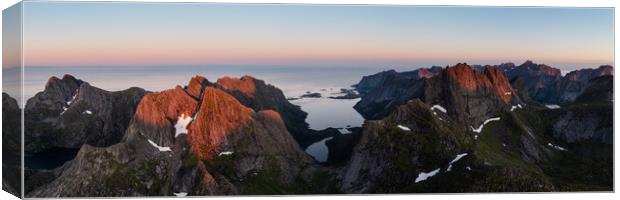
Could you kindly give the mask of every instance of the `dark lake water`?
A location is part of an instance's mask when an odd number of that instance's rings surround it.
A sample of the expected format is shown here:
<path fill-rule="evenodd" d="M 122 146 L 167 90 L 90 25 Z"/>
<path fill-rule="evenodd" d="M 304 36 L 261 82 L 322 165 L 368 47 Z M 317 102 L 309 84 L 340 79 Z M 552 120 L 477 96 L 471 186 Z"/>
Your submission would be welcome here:
<path fill-rule="evenodd" d="M 60 148 L 53 148 L 46 151 L 30 155 L 25 157 L 25 166 L 32 169 L 53 169 L 62 166 L 66 162 L 73 159 L 78 154 L 79 149 Z"/>

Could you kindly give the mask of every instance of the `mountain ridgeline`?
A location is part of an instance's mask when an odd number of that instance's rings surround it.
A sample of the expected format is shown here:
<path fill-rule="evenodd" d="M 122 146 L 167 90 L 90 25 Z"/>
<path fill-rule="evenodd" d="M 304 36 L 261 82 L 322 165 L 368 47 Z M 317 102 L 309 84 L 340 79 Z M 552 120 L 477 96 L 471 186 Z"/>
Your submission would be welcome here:
<path fill-rule="evenodd" d="M 70 75 L 50 78 L 43 91 L 28 100 L 24 108 L 26 168 L 25 197 L 72 197 L 173 196 L 291 194 L 475 192 L 588 191 L 611 191 L 613 186 L 613 66 L 574 71 L 562 76 L 557 69 L 529 61 L 519 66 L 509 63 L 493 66 L 472 66 L 462 63 L 447 67 L 434 67 L 406 72 L 386 71 L 364 77 L 354 86 L 361 98 L 354 107 L 366 120 L 362 127 L 352 127 L 349 134 L 340 133 L 338 129 L 312 130 L 306 122 L 307 113 L 288 101 L 280 89 L 250 75 L 239 78 L 224 77 L 212 82 L 201 76 L 192 77 L 187 84 L 156 92 L 135 88 L 111 92 L 100 89 Z M 327 162 L 319 163 L 303 150 L 309 145 L 328 137 L 334 138 L 325 142 L 329 150 Z M 68 161 L 50 166 L 40 166 L 40 158 L 53 159 L 67 149 L 73 151 Z M 19 108 L 8 106 L 12 109 L 3 109 L 3 118 L 19 113 Z M 3 137 L 15 132 L 15 127 L 4 126 Z M 3 93 L 3 104 L 11 105 L 11 97 Z"/>
<path fill-rule="evenodd" d="M 595 69 L 587 69 L 571 72 L 562 78 L 558 70 L 545 65 L 537 65 L 529 61 L 521 65 L 504 64 L 497 66 L 470 66 L 465 63 L 447 67 L 432 77 L 406 76 L 390 71 L 364 77 L 355 87 L 363 86 L 362 98 L 354 107 L 366 118 L 360 142 L 354 149 L 350 160 L 340 175 L 340 189 L 347 193 L 455 192 L 576 191 L 610 191 L 613 187 L 613 68 L 605 66 Z M 416 74 L 412 71 L 401 74 Z"/>
<path fill-rule="evenodd" d="M 73 136 L 70 144 L 82 143 L 74 159 L 51 171 L 39 170 L 34 174 L 47 174 L 46 178 L 34 175 L 27 177 L 26 184 L 39 184 L 26 191 L 29 197 L 74 196 L 140 196 L 266 194 L 310 193 L 332 193 L 337 192 L 333 173 L 318 165 L 301 149 L 287 128 L 286 123 L 297 122 L 294 117 L 302 116 L 300 129 L 305 127 L 305 113 L 286 101 L 281 91 L 249 76 L 240 79 L 228 78 L 212 83 L 203 77 L 196 76 L 185 86 L 158 92 L 142 92 L 139 101 L 130 101 L 129 119 L 121 134 L 111 131 L 107 135 L 115 135 L 114 143 L 93 142 Z M 94 106 L 108 105 L 110 110 L 127 109 L 126 104 L 109 102 L 119 99 L 106 96 L 107 92 L 99 92 L 100 99 L 83 98 L 87 83 L 66 75 L 63 79 L 51 78 L 45 90 L 32 99 L 51 100 L 42 102 L 57 105 L 55 114 L 61 119 L 72 111 L 80 118 L 90 117 L 104 111 Z M 66 147 L 65 143 L 57 142 L 43 145 L 32 145 L 31 151 L 42 151 L 43 147 Z M 98 125 L 97 120 L 77 122 L 86 127 Z M 65 95 L 52 96 L 53 91 L 68 91 Z M 106 125 L 122 118 L 104 119 Z M 72 134 L 59 131 L 47 134 L 61 135 Z M 283 117 L 278 111 L 289 114 L 294 118 Z M 63 128 L 57 120 L 50 124 Z M 272 98 L 253 99 L 270 94 Z M 88 135 L 102 140 L 108 137 Z M 125 96 L 124 100 L 133 99 Z"/>

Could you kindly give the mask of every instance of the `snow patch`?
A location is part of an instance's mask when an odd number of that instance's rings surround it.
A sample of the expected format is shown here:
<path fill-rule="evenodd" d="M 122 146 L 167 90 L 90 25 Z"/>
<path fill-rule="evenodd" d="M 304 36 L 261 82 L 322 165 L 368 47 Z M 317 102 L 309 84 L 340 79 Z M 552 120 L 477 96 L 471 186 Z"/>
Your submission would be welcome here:
<path fill-rule="evenodd" d="M 401 125 L 398 125 L 396 126 L 402 130 L 407 131 L 411 131 L 411 129 L 405 126 Z"/>
<path fill-rule="evenodd" d="M 220 156 L 227 155 L 231 155 L 235 152 L 231 151 L 223 151 L 225 152 L 221 152 L 217 155 Z"/>
<path fill-rule="evenodd" d="M 544 105 L 549 109 L 557 109 L 562 108 L 558 105 L 552 104 L 554 105 Z"/>
<path fill-rule="evenodd" d="M 182 115 L 178 117 L 177 121 L 174 127 L 175 127 L 175 138 L 182 134 L 187 134 L 188 132 L 186 128 L 189 123 L 193 120 L 193 118 L 184 114 L 182 114 Z"/>
<path fill-rule="evenodd" d="M 452 164 L 456 162 L 465 156 L 469 155 L 467 154 L 469 153 L 465 153 L 461 154 L 458 154 L 449 164 L 449 168 L 448 166 L 447 171 L 451 171 L 452 165 Z"/>
<path fill-rule="evenodd" d="M 482 125 L 481 125 L 476 129 L 475 129 L 471 126 L 470 126 L 473 132 L 480 133 L 481 133 L 482 130 L 484 126 L 485 125 L 490 122 L 495 121 L 501 120 L 500 119 L 500 117 L 494 117 L 496 118 L 491 118 L 484 121 Z"/>
<path fill-rule="evenodd" d="M 551 147 L 557 150 L 563 151 L 567 151 L 567 149 L 557 145 L 551 144 L 553 143 L 550 143 L 546 144 L 550 147 Z"/>
<path fill-rule="evenodd" d="M 79 88 L 75 90 L 74 94 L 71 99 L 71 100 L 68 101 L 67 100 L 66 105 L 69 106 L 75 101 L 75 97 L 76 98 L 79 91 Z M 63 107 L 63 111 L 59 114 L 62 115 L 64 114 L 67 109 L 68 111 L 68 107 L 64 106 Z"/>
<path fill-rule="evenodd" d="M 78 89 L 76 89 L 73 96 L 72 96 L 71 100 L 67 101 L 66 104 L 67 105 L 71 105 L 75 100 L 79 91 L 79 87 Z"/>
<path fill-rule="evenodd" d="M 68 109 L 68 108 L 63 106 L 62 110 L 63 108 L 63 111 L 61 111 L 60 115 L 63 115 Z"/>
<path fill-rule="evenodd" d="M 183 197 L 187 196 L 187 193 L 185 192 L 181 192 L 177 193 L 175 193 L 173 194 L 177 197 Z"/>
<path fill-rule="evenodd" d="M 337 130 L 342 134 L 348 134 L 353 133 L 346 128 L 341 128 Z"/>
<path fill-rule="evenodd" d="M 88 110 L 84 110 L 86 111 L 82 112 L 82 114 L 85 114 L 92 115 L 92 111 Z"/>
<path fill-rule="evenodd" d="M 512 106 L 510 110 L 511 112 L 518 108 L 521 109 L 522 108 L 521 104 L 517 104 L 516 106 Z"/>
<path fill-rule="evenodd" d="M 431 111 L 432 110 L 436 109 L 439 110 L 444 113 L 447 113 L 447 110 L 443 107 L 440 105 L 434 105 L 431 107 Z"/>
<path fill-rule="evenodd" d="M 438 168 L 432 171 L 427 173 L 423 172 L 420 172 L 418 176 L 415 180 L 415 184 L 416 183 L 427 180 L 429 178 L 433 176 L 434 176 L 439 173 L 440 169 L 441 168 Z"/>
<path fill-rule="evenodd" d="M 159 150 L 161 152 L 171 151 L 171 148 L 169 147 L 162 147 L 158 145 L 154 142 L 152 140 L 148 139 L 148 142 L 153 146 Z"/>

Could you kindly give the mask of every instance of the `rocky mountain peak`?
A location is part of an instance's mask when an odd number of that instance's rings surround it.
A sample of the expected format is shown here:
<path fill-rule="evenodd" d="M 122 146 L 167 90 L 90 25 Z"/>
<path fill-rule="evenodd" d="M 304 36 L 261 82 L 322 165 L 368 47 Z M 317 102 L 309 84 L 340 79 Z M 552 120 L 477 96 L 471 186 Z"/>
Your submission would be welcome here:
<path fill-rule="evenodd" d="M 483 71 L 477 71 L 465 63 L 459 63 L 455 65 L 444 69 L 436 75 L 429 78 L 415 79 L 398 79 L 390 81 L 385 81 L 381 84 L 377 85 L 365 95 L 361 97 L 363 99 L 353 107 L 367 119 L 378 119 L 387 115 L 398 106 L 404 104 L 410 100 L 419 99 L 430 105 L 440 104 L 445 106 L 449 113 L 458 114 L 453 116 L 460 121 L 464 122 L 468 119 L 477 123 L 495 115 L 503 108 L 510 104 L 515 104 L 520 102 L 520 98 L 515 95 L 510 83 L 506 77 L 500 70 L 490 66 L 486 66 Z"/>
<path fill-rule="evenodd" d="M 244 75 L 246 76 L 239 78 L 224 77 L 217 80 L 217 84 L 221 86 L 227 90 L 232 90 L 239 91 L 246 95 L 247 96 L 253 96 L 256 91 L 256 82 L 255 84 L 256 79 L 248 75 Z"/>
<path fill-rule="evenodd" d="M 484 73 L 490 82 L 492 87 L 496 92 L 501 99 L 506 103 L 507 103 L 512 99 L 513 95 L 515 95 L 510 83 L 505 75 L 500 70 L 495 68 L 491 66 L 486 66 Z"/>
<path fill-rule="evenodd" d="M 604 75 L 614 75 L 614 67 L 610 65 L 601 65 L 603 66 L 599 66 L 598 70 L 603 72 L 601 73 Z"/>
<path fill-rule="evenodd" d="M 227 143 L 227 136 L 237 131 L 249 121 L 253 113 L 252 109 L 248 108 L 244 106 L 232 96 L 222 91 L 212 87 L 207 87 L 204 92 L 202 102 L 200 105 L 200 109 L 194 118 L 194 122 L 188 127 L 189 133 L 189 139 L 193 152 L 197 154 L 200 158 L 214 158 L 220 150 L 220 145 Z"/>
<path fill-rule="evenodd" d="M 187 93 L 181 86 L 177 86 L 176 88 L 148 94 L 144 96 L 140 102 L 128 128 L 128 132 L 125 136 L 125 140 L 139 139 L 143 136 L 151 140 L 155 143 L 160 145 L 167 146 L 174 144 L 174 125 L 181 116 L 192 116 L 196 108 L 198 101 Z"/>
<path fill-rule="evenodd" d="M 485 77 L 484 74 L 478 73 L 471 67 L 465 63 L 459 63 L 452 67 L 448 67 L 445 72 L 448 77 L 457 82 L 459 86 L 463 87 L 470 90 L 474 90 L 480 87 L 486 86 L 490 85 L 488 81 Z"/>
<path fill-rule="evenodd" d="M 44 92 L 51 94 L 57 95 L 58 96 L 65 100 L 71 97 L 72 97 L 76 90 L 83 83 L 85 83 L 81 80 L 77 79 L 71 75 L 67 74 L 65 74 L 61 79 L 57 77 L 53 76 L 49 78 L 45 86 L 45 88 Z"/>
<path fill-rule="evenodd" d="M 192 96 L 196 98 L 200 98 L 200 95 L 204 86 L 212 84 L 206 79 L 207 78 L 197 75 L 193 77 L 192 77 L 190 81 L 186 87 L 186 91 Z"/>
<path fill-rule="evenodd" d="M 558 69 L 544 64 L 537 64 L 530 60 L 528 60 L 521 65 L 517 67 L 517 70 L 522 71 L 526 71 L 531 74 L 537 74 L 549 76 L 560 77 L 562 72 Z"/>
<path fill-rule="evenodd" d="M 240 78 L 222 77 L 214 84 L 216 88 L 219 88 L 233 96 L 243 105 L 252 109 L 256 112 L 263 110 L 273 110 L 281 114 L 288 130 L 296 140 L 303 140 L 304 135 L 308 128 L 308 125 L 305 121 L 307 114 L 299 108 L 301 107 L 292 104 L 288 101 L 281 90 L 276 87 L 266 83 L 262 80 L 247 75 Z"/>
<path fill-rule="evenodd" d="M 417 70 L 417 73 L 420 78 L 429 78 L 435 75 L 435 74 L 428 70 L 424 68 L 420 68 L 422 69 Z"/>
<path fill-rule="evenodd" d="M 494 90 L 497 95 L 506 103 L 507 103 L 511 100 L 513 91 L 508 80 L 504 74 L 500 70 L 493 67 L 489 65 L 485 66 L 484 72 L 479 72 L 475 71 L 472 67 L 464 63 L 460 63 L 452 67 L 446 68 L 446 75 L 451 79 L 455 80 L 458 84 L 458 85 L 471 91 L 476 90 L 480 88 L 490 88 Z"/>

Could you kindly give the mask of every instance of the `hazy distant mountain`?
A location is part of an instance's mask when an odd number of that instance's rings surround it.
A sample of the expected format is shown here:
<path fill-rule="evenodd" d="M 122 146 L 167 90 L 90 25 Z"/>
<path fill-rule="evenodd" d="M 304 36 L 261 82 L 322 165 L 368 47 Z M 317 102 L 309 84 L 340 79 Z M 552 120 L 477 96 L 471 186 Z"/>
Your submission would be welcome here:
<path fill-rule="evenodd" d="M 605 75 L 613 75 L 613 67 L 608 65 L 601 66 L 595 69 L 582 69 L 569 72 L 565 76 L 561 76 L 560 70 L 543 64 L 536 64 L 531 61 L 527 61 L 521 65 L 517 66 L 511 63 L 506 63 L 495 66 L 506 74 L 510 80 L 518 79 L 522 79 L 528 91 L 527 91 L 531 99 L 544 103 L 556 104 L 569 103 L 575 100 L 575 98 L 581 94 L 591 79 Z"/>

